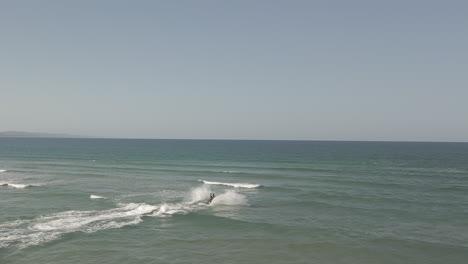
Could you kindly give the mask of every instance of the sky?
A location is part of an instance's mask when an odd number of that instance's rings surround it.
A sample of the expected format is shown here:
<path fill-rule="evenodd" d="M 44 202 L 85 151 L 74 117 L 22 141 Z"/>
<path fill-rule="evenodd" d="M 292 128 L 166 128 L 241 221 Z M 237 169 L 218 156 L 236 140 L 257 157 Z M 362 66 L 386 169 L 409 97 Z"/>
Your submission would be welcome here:
<path fill-rule="evenodd" d="M 59 133 L 103 137 L 146 138 L 324 140 L 445 141 L 468 141 L 468 1 L 396 0 L 351 1 L 241 0 L 232 1 L 212 0 L 123 1 L 115 0 L 87 1 L 20 0 L 16 1 L 0 1 L 0 131 L 8 130 Z"/>

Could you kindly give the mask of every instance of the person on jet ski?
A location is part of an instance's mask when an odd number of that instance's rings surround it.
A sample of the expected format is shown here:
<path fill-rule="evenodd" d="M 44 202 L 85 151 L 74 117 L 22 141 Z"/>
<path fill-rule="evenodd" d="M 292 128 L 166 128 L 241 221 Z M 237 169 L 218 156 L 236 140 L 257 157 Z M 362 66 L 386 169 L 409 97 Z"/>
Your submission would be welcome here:
<path fill-rule="evenodd" d="M 214 193 L 210 193 L 210 198 L 208 203 L 211 203 L 214 198 L 215 198 L 215 194 Z"/>

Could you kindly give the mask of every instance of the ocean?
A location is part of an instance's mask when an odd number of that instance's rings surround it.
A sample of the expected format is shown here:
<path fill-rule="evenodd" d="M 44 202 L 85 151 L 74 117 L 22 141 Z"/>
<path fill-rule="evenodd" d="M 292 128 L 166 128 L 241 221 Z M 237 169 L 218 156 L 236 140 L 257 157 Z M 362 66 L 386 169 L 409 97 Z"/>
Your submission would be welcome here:
<path fill-rule="evenodd" d="M 0 138 L 0 263 L 224 263 L 315 263 L 319 264 L 338 263 L 354 264 L 377 263 L 455 263 L 459 264 L 468 262 L 468 143 L 280 141 L 179 140 Z M 210 193 L 217 196 L 208 204 Z"/>

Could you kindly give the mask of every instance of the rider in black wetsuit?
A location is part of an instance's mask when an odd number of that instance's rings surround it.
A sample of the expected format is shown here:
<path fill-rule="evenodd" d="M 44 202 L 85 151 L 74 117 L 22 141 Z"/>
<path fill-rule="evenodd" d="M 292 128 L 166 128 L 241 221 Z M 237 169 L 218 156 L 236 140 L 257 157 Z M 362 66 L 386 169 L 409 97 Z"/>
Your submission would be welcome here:
<path fill-rule="evenodd" d="M 208 203 L 211 203 L 214 198 L 215 198 L 215 194 L 214 193 L 210 193 L 210 198 Z"/>

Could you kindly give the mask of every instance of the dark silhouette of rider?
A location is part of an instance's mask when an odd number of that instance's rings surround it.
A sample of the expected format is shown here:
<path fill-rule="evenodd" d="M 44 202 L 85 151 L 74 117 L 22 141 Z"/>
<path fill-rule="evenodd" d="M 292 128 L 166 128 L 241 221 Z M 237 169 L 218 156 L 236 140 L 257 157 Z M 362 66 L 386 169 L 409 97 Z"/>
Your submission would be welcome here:
<path fill-rule="evenodd" d="M 211 203 L 214 198 L 215 198 L 215 194 L 214 193 L 210 193 L 210 199 L 208 203 Z"/>

